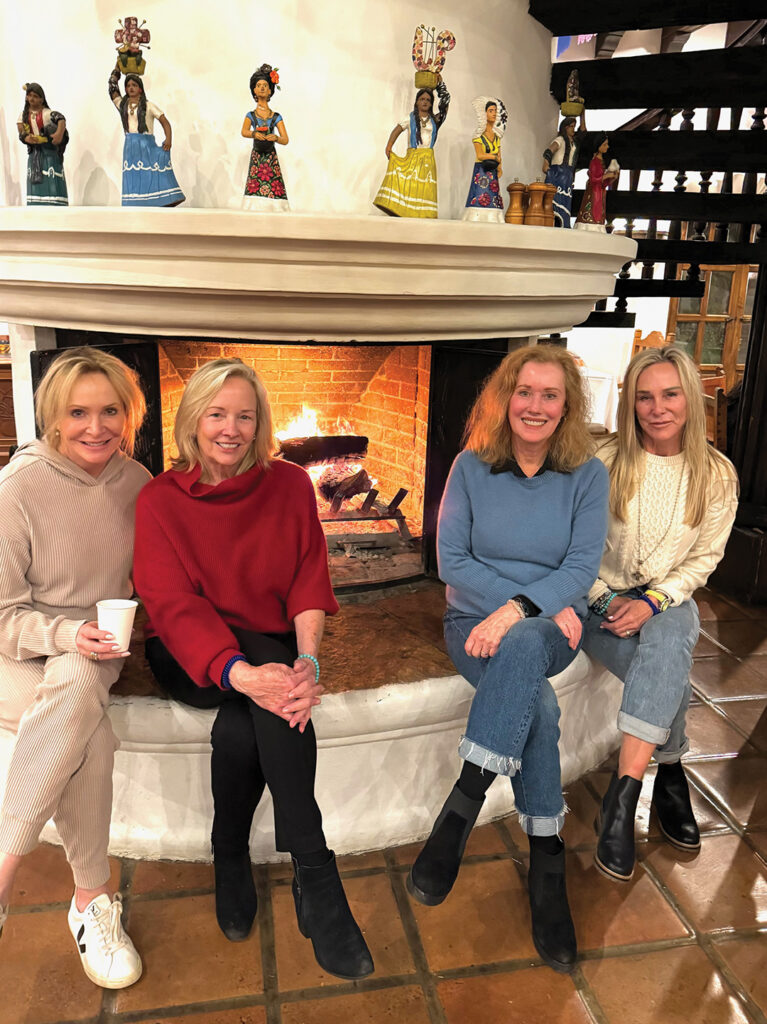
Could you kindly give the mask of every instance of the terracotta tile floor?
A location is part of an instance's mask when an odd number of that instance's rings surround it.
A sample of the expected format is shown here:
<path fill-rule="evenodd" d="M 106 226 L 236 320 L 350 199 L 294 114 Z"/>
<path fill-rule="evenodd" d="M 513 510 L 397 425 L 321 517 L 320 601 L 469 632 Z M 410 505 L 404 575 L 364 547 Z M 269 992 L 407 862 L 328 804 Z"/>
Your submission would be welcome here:
<path fill-rule="evenodd" d="M 629 886 L 607 882 L 593 867 L 593 817 L 611 767 L 610 762 L 570 787 L 564 835 L 569 847 L 569 888 L 582 958 L 573 976 L 558 976 L 539 963 L 530 939 L 525 883 L 528 844 L 513 818 L 474 830 L 455 891 L 442 906 L 429 909 L 413 903 L 405 892 L 405 874 L 418 846 L 379 851 L 340 861 L 350 901 L 371 946 L 378 970 L 358 985 L 327 976 L 316 964 L 295 923 L 286 864 L 255 867 L 260 904 L 258 927 L 246 943 L 230 944 L 218 932 L 213 911 L 213 875 L 210 865 L 113 861 L 113 876 L 125 893 L 126 921 L 144 958 L 145 973 L 138 985 L 119 993 L 103 993 L 82 975 L 65 921 L 71 883 L 60 849 L 42 846 L 25 861 L 0 949 L 0 1024 L 375 1024 L 399 1021 L 411 1024 L 684 1024 L 767 1023 L 767 616 L 704 590 L 699 596 L 703 631 L 693 675 L 696 697 L 689 721 L 691 744 L 688 766 L 703 843 L 699 856 L 681 855 L 662 841 L 650 809 L 653 768 L 644 783 L 638 815 L 639 866 Z M 412 595 L 406 617 L 412 633 L 427 642 L 422 659 L 429 670 L 439 662 L 439 618 L 432 594 L 424 612 Z M 389 613 L 397 620 L 403 610 L 394 599 Z"/>

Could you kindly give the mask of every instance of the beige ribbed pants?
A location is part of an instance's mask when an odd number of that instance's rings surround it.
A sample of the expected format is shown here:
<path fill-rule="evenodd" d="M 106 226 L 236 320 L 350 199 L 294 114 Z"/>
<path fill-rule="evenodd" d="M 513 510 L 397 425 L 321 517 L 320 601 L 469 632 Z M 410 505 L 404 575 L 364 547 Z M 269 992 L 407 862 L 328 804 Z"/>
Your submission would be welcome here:
<path fill-rule="evenodd" d="M 9 768 L 0 818 L 0 851 L 23 856 L 36 847 L 44 823 L 52 817 L 60 835 L 77 887 L 96 889 L 108 880 L 110 873 L 107 853 L 112 799 L 112 771 L 116 741 L 106 712 L 110 688 L 116 682 L 123 664 L 122 658 L 97 663 L 77 653 L 19 661 L 0 655 L 0 726 L 18 733 Z"/>

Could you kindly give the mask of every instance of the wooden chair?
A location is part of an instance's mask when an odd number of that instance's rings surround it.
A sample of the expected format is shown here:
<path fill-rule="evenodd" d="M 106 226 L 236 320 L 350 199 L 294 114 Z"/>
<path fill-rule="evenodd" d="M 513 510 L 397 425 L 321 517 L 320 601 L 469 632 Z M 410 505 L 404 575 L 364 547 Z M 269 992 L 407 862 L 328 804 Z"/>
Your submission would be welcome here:
<path fill-rule="evenodd" d="M 727 443 L 727 405 L 724 387 L 716 386 L 712 394 L 704 392 L 703 396 L 706 416 L 706 432 L 708 441 L 719 451 L 726 453 Z"/>
<path fill-rule="evenodd" d="M 637 353 L 650 348 L 661 348 L 674 343 L 675 337 L 675 333 L 670 333 L 665 336 L 659 331 L 652 331 L 644 338 L 641 337 L 641 330 L 635 330 L 631 356 L 632 359 Z"/>
<path fill-rule="evenodd" d="M 715 395 L 717 389 L 726 389 L 726 378 L 723 372 L 720 374 L 714 374 L 705 376 L 701 375 L 701 383 L 704 394 L 710 396 Z"/>

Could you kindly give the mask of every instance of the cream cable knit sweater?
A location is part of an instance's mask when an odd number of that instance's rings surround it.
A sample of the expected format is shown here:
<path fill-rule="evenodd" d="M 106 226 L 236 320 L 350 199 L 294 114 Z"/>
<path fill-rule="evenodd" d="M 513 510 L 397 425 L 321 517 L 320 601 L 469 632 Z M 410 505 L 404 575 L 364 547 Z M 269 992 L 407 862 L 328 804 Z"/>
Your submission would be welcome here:
<path fill-rule="evenodd" d="M 130 597 L 135 505 L 139 490 L 152 478 L 144 467 L 118 452 L 96 479 L 40 441 L 22 447 L 0 474 L 0 652 L 16 661 L 74 651 L 76 633 L 84 621 L 95 619 L 95 603 L 101 599 Z"/>
<path fill-rule="evenodd" d="M 673 605 L 678 605 L 691 598 L 695 590 L 704 585 L 721 558 L 732 527 L 737 507 L 737 478 L 734 469 L 729 463 L 722 480 L 715 476 L 710 486 L 706 515 L 698 527 L 692 528 L 684 522 L 688 478 L 689 474 L 684 455 L 665 457 L 645 453 L 641 466 L 641 552 L 638 527 L 640 496 L 637 492 L 629 502 L 626 521 L 622 522 L 611 514 L 609 518 L 608 535 L 598 577 L 588 594 L 589 605 L 609 591 L 622 592 L 637 586 L 649 586 L 667 593 Z M 607 442 L 596 454 L 606 462 L 611 452 L 611 442 Z"/>

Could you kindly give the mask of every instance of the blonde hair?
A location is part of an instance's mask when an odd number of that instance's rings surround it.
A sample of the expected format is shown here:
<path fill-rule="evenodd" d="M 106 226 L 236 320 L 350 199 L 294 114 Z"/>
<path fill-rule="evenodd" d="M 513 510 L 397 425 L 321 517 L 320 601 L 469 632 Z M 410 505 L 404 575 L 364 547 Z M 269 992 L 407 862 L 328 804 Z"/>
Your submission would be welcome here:
<path fill-rule="evenodd" d="M 54 360 L 45 373 L 35 393 L 35 417 L 42 439 L 55 450 L 59 450 L 60 442 L 58 426 L 63 418 L 75 384 L 83 375 L 99 373 L 105 376 L 115 391 L 125 414 L 125 422 L 120 447 L 131 457 L 133 453 L 136 435 L 142 424 L 146 410 L 146 404 L 137 373 L 116 357 L 101 350 L 88 347 L 77 347 L 65 351 Z"/>
<path fill-rule="evenodd" d="M 546 344 L 522 347 L 508 354 L 485 383 L 469 415 L 464 434 L 465 448 L 472 451 L 484 462 L 499 467 L 512 457 L 512 432 L 508 417 L 509 403 L 517 385 L 519 375 L 524 365 L 529 362 L 558 365 L 562 369 L 565 381 L 565 408 L 562 420 L 551 437 L 548 458 L 554 470 L 569 472 L 584 463 L 593 455 L 594 444 L 588 429 L 587 416 L 589 400 L 584 380 L 571 354 L 561 348 Z"/>
<path fill-rule="evenodd" d="M 696 365 L 683 349 L 671 345 L 657 349 L 647 349 L 637 354 L 626 369 L 618 409 L 618 434 L 606 443 L 604 455 L 610 477 L 610 510 L 620 521 L 625 521 L 629 502 L 637 490 L 640 480 L 640 463 L 644 449 L 641 429 L 635 412 L 637 383 L 642 372 L 654 365 L 669 363 L 677 370 L 687 405 L 687 418 L 682 433 L 681 446 L 686 458 L 689 474 L 684 522 L 694 528 L 701 524 L 709 502 L 710 485 L 715 475 L 722 480 L 735 478 L 734 468 L 727 458 L 707 443 L 705 410 L 699 374 Z"/>
<path fill-rule="evenodd" d="M 250 383 L 254 390 L 256 401 L 256 429 L 252 444 L 237 468 L 235 475 L 240 475 L 258 464 L 265 468 L 269 468 L 275 449 L 271 411 L 266 390 L 263 383 L 255 371 L 238 358 L 220 358 L 206 363 L 195 371 L 188 381 L 178 408 L 174 428 L 174 438 L 179 455 L 171 461 L 174 469 L 188 472 L 203 461 L 196 436 L 198 422 L 214 398 L 230 378 L 239 377 Z"/>

